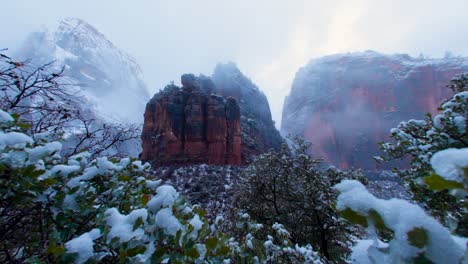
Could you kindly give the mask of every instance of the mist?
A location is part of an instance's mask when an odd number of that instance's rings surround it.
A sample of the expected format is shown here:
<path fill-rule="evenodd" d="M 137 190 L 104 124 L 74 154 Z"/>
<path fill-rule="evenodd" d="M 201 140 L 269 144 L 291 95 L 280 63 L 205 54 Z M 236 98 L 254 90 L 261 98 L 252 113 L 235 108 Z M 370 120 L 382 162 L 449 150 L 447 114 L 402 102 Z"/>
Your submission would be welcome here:
<path fill-rule="evenodd" d="M 264 91 L 269 100 L 273 118 L 279 128 L 284 98 L 289 92 L 295 73 L 311 59 L 333 53 L 365 50 L 370 49 L 386 53 L 408 53 L 416 57 L 421 53 L 428 56 L 441 57 L 447 50 L 456 55 L 468 55 L 468 35 L 464 29 L 468 28 L 466 13 L 468 2 L 459 0 L 441 1 L 392 1 L 386 2 L 366 0 L 350 1 L 244 1 L 224 1 L 206 0 L 189 2 L 185 1 L 139 1 L 135 4 L 120 0 L 114 1 L 106 0 L 97 2 L 89 0 L 69 2 L 55 0 L 35 1 L 18 0 L 2 2 L 2 40 L 0 46 L 14 51 L 20 47 L 30 32 L 37 30 L 43 26 L 52 27 L 64 17 L 77 17 L 85 20 L 94 26 L 116 45 L 131 54 L 142 67 L 144 78 L 151 95 L 173 80 L 178 83 L 181 74 L 187 72 L 211 74 L 217 62 L 232 61 Z"/>

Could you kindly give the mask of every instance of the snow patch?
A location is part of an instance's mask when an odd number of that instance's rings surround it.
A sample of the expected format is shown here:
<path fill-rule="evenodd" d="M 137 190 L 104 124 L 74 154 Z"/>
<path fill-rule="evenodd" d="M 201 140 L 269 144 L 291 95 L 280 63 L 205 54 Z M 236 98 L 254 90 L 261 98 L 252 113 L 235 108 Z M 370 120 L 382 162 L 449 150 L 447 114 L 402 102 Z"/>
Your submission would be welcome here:
<path fill-rule="evenodd" d="M 452 148 L 440 151 L 434 154 L 431 159 L 431 165 L 437 174 L 443 177 L 448 180 L 453 181 L 463 182 L 465 176 L 464 173 L 464 168 L 468 168 L 468 148 L 459 149 Z"/>

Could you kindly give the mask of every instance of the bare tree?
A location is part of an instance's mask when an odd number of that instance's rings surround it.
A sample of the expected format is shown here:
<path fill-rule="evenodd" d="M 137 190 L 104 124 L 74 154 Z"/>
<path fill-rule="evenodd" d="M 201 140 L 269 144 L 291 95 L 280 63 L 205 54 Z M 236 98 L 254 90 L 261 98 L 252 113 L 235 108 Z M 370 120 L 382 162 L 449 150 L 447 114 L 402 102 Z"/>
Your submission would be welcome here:
<path fill-rule="evenodd" d="M 81 151 L 85 150 L 91 153 L 93 158 L 103 154 L 120 157 L 128 155 L 130 149 L 140 145 L 139 140 L 141 129 L 139 124 L 117 124 L 104 121 L 96 117 L 94 113 L 82 105 L 86 105 L 86 100 L 80 92 L 80 87 L 69 80 L 64 74 L 65 67 L 57 68 L 53 61 L 36 66 L 31 60 L 21 61 L 16 61 L 3 53 L 4 50 L 0 50 L 0 108 L 20 116 L 22 123 L 29 124 L 25 128 L 33 136 L 39 133 L 48 132 L 55 138 L 64 140 L 66 147 L 63 154 L 67 156 L 76 154 Z"/>

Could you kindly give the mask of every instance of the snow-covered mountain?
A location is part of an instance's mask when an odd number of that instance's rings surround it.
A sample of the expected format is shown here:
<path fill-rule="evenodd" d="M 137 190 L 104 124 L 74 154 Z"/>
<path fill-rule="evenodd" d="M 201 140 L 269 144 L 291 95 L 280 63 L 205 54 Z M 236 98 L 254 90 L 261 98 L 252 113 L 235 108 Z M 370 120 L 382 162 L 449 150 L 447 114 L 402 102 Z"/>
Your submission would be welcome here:
<path fill-rule="evenodd" d="M 146 103 L 150 98 L 142 77 L 142 72 L 136 61 L 129 55 L 118 48 L 93 26 L 78 18 L 68 18 L 59 22 L 56 28 L 47 28 L 30 34 L 24 45 L 19 52 L 19 56 L 24 59 L 30 59 L 37 65 L 53 61 L 56 68 L 65 67 L 65 74 L 70 82 L 79 87 L 82 94 L 89 100 L 89 108 L 98 116 L 107 121 L 111 120 L 120 122 L 125 121 L 142 123 L 144 110 Z"/>

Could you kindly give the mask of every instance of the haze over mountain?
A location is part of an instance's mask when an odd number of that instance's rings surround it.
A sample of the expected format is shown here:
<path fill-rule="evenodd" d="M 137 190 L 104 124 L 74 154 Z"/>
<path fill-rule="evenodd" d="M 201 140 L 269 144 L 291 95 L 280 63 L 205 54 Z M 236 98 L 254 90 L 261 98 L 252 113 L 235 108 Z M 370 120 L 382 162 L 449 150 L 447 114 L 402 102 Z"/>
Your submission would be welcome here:
<path fill-rule="evenodd" d="M 331 54 L 371 49 L 386 53 L 407 53 L 415 57 L 421 53 L 433 57 L 443 57 L 446 51 L 451 51 L 456 55 L 468 55 L 468 34 L 464 33 L 468 27 L 466 16 L 468 0 L 429 1 L 425 0 L 403 1 L 341 0 L 319 1 L 300 0 L 294 1 L 249 1 L 245 0 L 231 1 L 204 0 L 198 1 L 176 1 L 142 0 L 136 3 L 125 1 L 103 0 L 62 1 L 50 0 L 37 1 L 17 0 L 2 2 L 2 41 L 0 48 L 8 48 L 13 51 L 23 42 L 27 34 L 42 25 L 52 26 L 65 17 L 79 17 L 93 25 L 117 46 L 134 55 L 141 67 L 151 95 L 171 80 L 178 81 L 180 74 L 187 72 L 200 73 L 209 73 L 219 61 L 233 61 L 264 91 L 270 102 L 273 119 L 280 125 L 283 98 L 288 94 L 296 71 L 311 59 Z"/>
<path fill-rule="evenodd" d="M 367 51 L 327 56 L 313 60 L 296 73 L 291 92 L 284 102 L 282 129 L 283 134 L 296 134 L 302 136 L 313 144 L 312 150 L 314 155 L 324 158 L 328 162 L 344 169 L 355 167 L 367 169 L 375 169 L 379 167 L 372 157 L 379 154 L 378 142 L 386 141 L 390 133 L 390 129 L 397 126 L 401 121 L 412 119 L 423 119 L 427 112 L 436 113 L 441 100 L 448 97 L 452 91 L 445 86 L 456 74 L 468 71 L 468 57 L 447 57 L 442 59 L 416 58 L 403 54 L 387 55 L 372 51 Z M 385 168 L 391 168 L 393 164 L 386 164 Z"/>
<path fill-rule="evenodd" d="M 23 59 L 30 59 L 37 65 L 53 62 L 54 67 L 59 69 L 65 67 L 66 82 L 76 86 L 88 101 L 90 109 L 98 116 L 109 121 L 128 121 L 141 123 L 143 119 L 144 106 L 150 97 L 143 79 L 141 70 L 137 62 L 128 54 L 116 46 L 94 27 L 83 20 L 76 18 L 68 18 L 59 22 L 57 26 L 31 33 L 18 53 Z"/>

